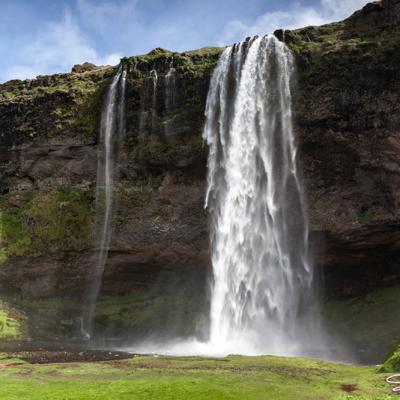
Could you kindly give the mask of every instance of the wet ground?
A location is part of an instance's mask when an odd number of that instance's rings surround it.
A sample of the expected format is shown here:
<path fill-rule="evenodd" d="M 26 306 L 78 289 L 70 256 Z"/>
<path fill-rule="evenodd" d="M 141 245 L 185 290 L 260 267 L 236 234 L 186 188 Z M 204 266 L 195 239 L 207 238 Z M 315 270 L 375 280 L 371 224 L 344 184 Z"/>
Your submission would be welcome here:
<path fill-rule="evenodd" d="M 100 351 L 90 350 L 78 352 L 79 351 L 49 351 L 44 350 L 40 351 L 29 351 L 10 353 L 5 353 L 3 358 L 17 358 L 28 362 L 32 364 L 66 363 L 75 362 L 90 362 L 103 361 L 120 360 L 132 358 L 134 356 L 128 353 L 116 352 Z"/>
<path fill-rule="evenodd" d="M 65 343 L 43 342 L 2 342 L 0 345 L 0 359 L 17 358 L 33 364 L 65 363 L 74 362 L 85 362 L 106 361 L 130 359 L 134 354 L 118 351 L 91 349 L 85 348 L 85 344 L 79 343 Z"/>

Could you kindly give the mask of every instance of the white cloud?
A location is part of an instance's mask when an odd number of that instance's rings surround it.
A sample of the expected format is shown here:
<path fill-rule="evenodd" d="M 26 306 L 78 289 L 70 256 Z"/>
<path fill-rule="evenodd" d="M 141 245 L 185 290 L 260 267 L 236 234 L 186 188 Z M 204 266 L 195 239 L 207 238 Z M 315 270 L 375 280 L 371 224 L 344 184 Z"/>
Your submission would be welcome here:
<path fill-rule="evenodd" d="M 326 18 L 330 18 L 330 20 L 335 19 L 342 19 L 351 15 L 355 11 L 361 8 L 371 0 L 321 0 L 321 6 L 322 12 Z"/>
<path fill-rule="evenodd" d="M 78 10 L 85 23 L 90 26 L 99 31 L 109 31 L 111 20 L 114 25 L 129 18 L 131 20 L 137 13 L 138 0 L 117 1 L 109 2 L 95 2 L 87 0 L 77 0 Z M 115 28 L 119 26 L 114 26 Z"/>
<path fill-rule="evenodd" d="M 280 28 L 293 29 L 313 25 L 320 25 L 345 18 L 364 5 L 370 0 L 320 0 L 320 5 L 312 7 L 306 7 L 297 2 L 292 4 L 287 11 L 278 11 L 266 13 L 257 18 L 249 24 L 247 24 L 239 20 L 230 21 L 225 27 L 221 36 L 220 41 L 221 45 L 229 44 L 235 41 L 243 40 L 246 36 L 251 36 L 270 33 Z"/>
<path fill-rule="evenodd" d="M 87 61 L 97 64 L 117 64 L 121 56 L 146 52 L 152 48 L 161 46 L 175 50 L 182 50 L 216 44 L 225 45 L 258 34 L 265 34 L 279 28 L 291 29 L 311 25 L 318 25 L 345 18 L 369 0 L 317 0 L 318 4 L 314 6 L 305 6 L 305 0 L 293 0 L 289 6 L 283 0 L 281 10 L 266 13 L 251 21 L 236 19 L 226 23 L 220 22 L 218 10 L 223 10 L 210 1 L 173 2 L 167 7 L 152 8 L 142 0 L 75 0 L 76 7 L 69 8 L 60 19 L 42 25 L 38 34 L 18 36 L 17 45 L 13 46 L 10 59 L 4 56 L 8 55 L 4 50 L 0 80 L 31 78 L 37 75 L 68 71 L 75 64 Z M 232 6 L 241 0 L 219 0 L 223 4 Z M 201 30 L 196 27 L 204 23 L 205 17 L 208 21 Z M 229 15 L 243 15 L 236 12 Z M 224 27 L 220 35 L 220 25 Z"/>
<path fill-rule="evenodd" d="M 44 26 L 32 43 L 23 47 L 20 51 L 23 62 L 10 68 L 4 75 L 4 79 L 17 79 L 32 78 L 40 74 L 68 71 L 75 64 L 82 63 L 86 61 L 94 63 L 98 65 L 109 64 L 116 65 L 121 57 L 121 54 L 109 54 L 102 56 L 89 44 L 71 15 L 67 11 L 63 19 L 57 23 L 50 23 Z"/>

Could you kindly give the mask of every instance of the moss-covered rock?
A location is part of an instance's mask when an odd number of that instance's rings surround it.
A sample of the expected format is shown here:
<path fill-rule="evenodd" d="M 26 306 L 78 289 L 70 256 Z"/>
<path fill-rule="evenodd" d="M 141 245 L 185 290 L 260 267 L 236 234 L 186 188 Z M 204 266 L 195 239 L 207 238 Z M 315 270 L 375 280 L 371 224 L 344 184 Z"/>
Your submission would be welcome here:
<path fill-rule="evenodd" d="M 398 344 L 390 354 L 386 360 L 385 361 L 383 365 L 380 369 L 381 372 L 398 373 L 400 372 L 400 344 Z"/>
<path fill-rule="evenodd" d="M 39 192 L 24 192 L 18 195 L 12 194 L 2 196 L 0 204 L 0 241 L 1 245 L 0 254 L 3 262 L 10 257 L 35 256 L 60 251 L 78 250 L 87 247 L 87 242 L 92 234 L 92 222 L 94 215 L 94 191 L 85 189 L 56 187 L 47 191 Z"/>
<path fill-rule="evenodd" d="M 207 157 L 207 149 L 199 135 L 194 135 L 175 138 L 168 141 L 156 135 L 151 135 L 146 137 L 138 143 L 134 150 L 134 156 L 137 163 L 153 168 L 162 168 L 163 170 L 177 168 L 183 168 L 192 165 L 204 164 Z"/>
<path fill-rule="evenodd" d="M 27 329 L 27 318 L 24 312 L 20 310 L 13 308 L 8 307 L 3 301 L 0 301 L 0 340 L 13 340 L 28 339 L 29 337 Z"/>
<path fill-rule="evenodd" d="M 67 142 L 82 135 L 86 142 L 92 142 L 96 139 L 103 96 L 106 88 L 114 72 L 112 67 L 104 67 L 82 72 L 76 72 L 69 74 L 59 74 L 51 76 L 41 76 L 34 80 L 12 81 L 0 85 L 0 145 L 12 144 L 17 145 L 25 143 L 53 143 Z"/>

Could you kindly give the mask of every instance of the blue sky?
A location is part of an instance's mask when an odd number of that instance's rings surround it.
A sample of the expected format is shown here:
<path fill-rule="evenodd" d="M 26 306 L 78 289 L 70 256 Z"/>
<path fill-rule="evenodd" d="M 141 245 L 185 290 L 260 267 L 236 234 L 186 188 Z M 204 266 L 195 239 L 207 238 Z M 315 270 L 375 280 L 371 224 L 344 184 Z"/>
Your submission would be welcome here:
<path fill-rule="evenodd" d="M 144 54 L 157 46 L 177 51 L 182 51 L 206 46 L 230 44 L 251 35 L 269 33 L 280 27 L 291 28 L 309 25 L 317 25 L 345 18 L 369 1 L 366 0 L 167 0 L 1 0 L 0 27 L 0 82 L 17 78 L 21 79 L 34 77 L 40 74 L 45 74 L 68 71 L 75 64 L 89 61 L 98 64 L 117 64 L 120 57 L 127 55 Z"/>

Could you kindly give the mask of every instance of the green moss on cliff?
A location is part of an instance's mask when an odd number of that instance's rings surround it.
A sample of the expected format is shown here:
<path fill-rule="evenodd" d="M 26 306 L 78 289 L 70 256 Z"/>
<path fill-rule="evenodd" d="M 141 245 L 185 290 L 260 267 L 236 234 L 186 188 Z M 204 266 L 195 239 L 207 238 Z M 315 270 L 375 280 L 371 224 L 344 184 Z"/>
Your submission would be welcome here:
<path fill-rule="evenodd" d="M 25 217 L 25 223 L 28 227 L 32 240 L 32 251 L 42 252 L 46 248 L 51 251 L 70 249 L 80 249 L 91 234 L 91 222 L 94 198 L 94 193 L 91 191 L 83 191 L 77 188 L 67 189 L 59 187 L 43 193 L 38 193 L 32 200 L 26 210 Z"/>
<path fill-rule="evenodd" d="M 12 204 L 13 199 L 12 195 L 3 196 L 0 206 L 0 242 L 2 247 L 0 251 L 0 260 L 4 262 L 8 257 L 26 255 L 37 255 L 58 250 L 77 250 L 83 247 L 91 234 L 92 221 L 93 215 L 94 192 L 90 190 L 85 191 L 77 188 L 68 188 L 59 187 L 43 192 L 22 194 L 21 204 L 16 205 Z"/>
<path fill-rule="evenodd" d="M 11 205 L 8 201 L 8 196 L 2 196 L 0 203 L 0 262 L 4 262 L 8 257 L 15 256 L 19 256 L 29 251 L 31 243 L 31 239 L 28 228 L 23 222 L 24 214 L 25 209 Z"/>
<path fill-rule="evenodd" d="M 351 76 L 354 71 L 349 67 L 357 66 L 361 62 L 364 68 L 367 63 L 370 69 L 377 63 L 385 63 L 390 68 L 397 68 L 396 61 L 387 55 L 399 48 L 400 38 L 400 31 L 364 30 L 354 29 L 351 24 L 344 22 L 316 27 L 310 27 L 287 32 L 287 44 L 296 55 L 300 57 L 301 63 L 305 63 L 301 68 L 301 73 L 309 82 L 314 74 L 334 75 L 326 73 L 327 63 L 335 72 L 339 67 L 341 73 L 335 75 L 344 79 Z M 325 80 L 323 84 L 339 90 L 341 86 L 338 82 Z M 320 78 L 316 83 L 323 82 Z"/>
<path fill-rule="evenodd" d="M 400 344 L 398 344 L 390 354 L 384 363 L 380 370 L 381 372 L 398 373 L 400 372 Z"/>
<path fill-rule="evenodd" d="M 111 78 L 104 80 L 97 84 L 90 85 L 89 87 L 82 88 L 80 95 L 76 97 L 76 116 L 72 121 L 72 125 L 74 126 L 83 128 L 86 133 L 93 136 L 96 133 L 99 123 L 102 107 L 104 97 Z"/>
<path fill-rule="evenodd" d="M 7 109 L 17 109 L 9 117 L 10 124 L 6 121 L 0 121 L 8 125 L 0 127 L 10 134 L 17 132 L 21 133 L 25 139 L 34 139 L 38 136 L 54 137 L 63 134 L 71 134 L 84 133 L 95 136 L 100 116 L 105 89 L 108 85 L 111 77 L 114 73 L 114 69 L 110 67 L 104 67 L 81 73 L 61 74 L 49 76 L 41 76 L 34 80 L 20 81 L 16 80 L 0 85 L 0 107 Z"/>
<path fill-rule="evenodd" d="M 146 76 L 149 69 L 158 66 L 161 71 L 167 71 L 169 67 L 169 62 L 173 59 L 174 66 L 180 75 L 188 73 L 192 75 L 199 75 L 212 71 L 223 49 L 216 47 L 205 47 L 200 49 L 181 53 L 173 52 L 163 49 L 156 49 L 145 55 L 136 56 L 124 58 L 122 62 L 129 66 L 132 76 L 137 78 Z"/>
<path fill-rule="evenodd" d="M 12 314 L 20 326 L 20 334 L 18 339 L 29 339 L 29 338 L 42 340 L 47 339 L 59 339 L 62 337 L 70 341 L 78 335 L 79 335 L 80 323 L 78 319 L 81 315 L 82 309 L 81 303 L 74 299 L 59 297 L 44 298 L 42 299 L 25 298 L 18 294 L 12 295 L 1 295 L 1 301 L 6 309 L 12 310 Z"/>
<path fill-rule="evenodd" d="M 0 340 L 19 339 L 26 338 L 27 334 L 26 317 L 24 313 L 13 308 L 8 307 L 0 300 Z"/>
<path fill-rule="evenodd" d="M 177 64 L 177 73 L 188 74 L 195 76 L 206 74 L 211 74 L 216 65 L 223 48 L 211 47 L 207 47 L 194 51 L 189 51 L 181 54 L 181 58 L 177 58 L 182 62 Z"/>
<path fill-rule="evenodd" d="M 181 137 L 175 137 L 170 140 L 165 140 L 157 135 L 149 135 L 138 142 L 138 143 L 135 149 L 135 158 L 137 158 L 140 163 L 144 163 L 151 166 L 159 166 L 182 167 L 192 164 L 199 160 L 201 161 L 205 161 L 207 154 L 207 149 L 199 135 L 189 135 Z"/>

